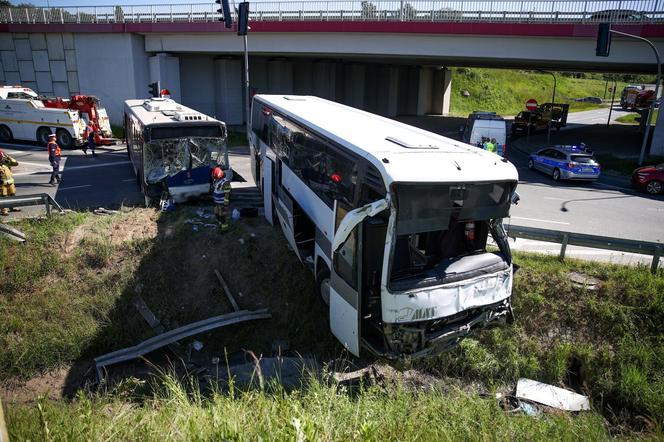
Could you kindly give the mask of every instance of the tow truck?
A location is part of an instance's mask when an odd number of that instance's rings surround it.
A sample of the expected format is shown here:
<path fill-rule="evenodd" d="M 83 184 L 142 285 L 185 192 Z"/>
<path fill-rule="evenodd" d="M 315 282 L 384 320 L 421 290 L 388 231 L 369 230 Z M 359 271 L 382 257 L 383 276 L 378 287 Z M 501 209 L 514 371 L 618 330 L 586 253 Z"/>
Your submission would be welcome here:
<path fill-rule="evenodd" d="M 59 97 L 47 97 L 41 96 L 31 89 L 17 85 L 0 87 L 0 142 L 10 142 L 14 139 L 40 142 L 45 145 L 48 141 L 48 136 L 52 133 L 56 134 L 58 144 L 63 148 L 68 149 L 85 144 L 87 140 L 87 126 L 92 127 L 96 132 L 95 140 L 97 144 L 104 145 L 112 144 L 116 141 L 112 138 L 110 123 L 105 109 L 100 106 L 99 99 L 93 96 L 83 95 L 74 95 L 68 99 Z"/>

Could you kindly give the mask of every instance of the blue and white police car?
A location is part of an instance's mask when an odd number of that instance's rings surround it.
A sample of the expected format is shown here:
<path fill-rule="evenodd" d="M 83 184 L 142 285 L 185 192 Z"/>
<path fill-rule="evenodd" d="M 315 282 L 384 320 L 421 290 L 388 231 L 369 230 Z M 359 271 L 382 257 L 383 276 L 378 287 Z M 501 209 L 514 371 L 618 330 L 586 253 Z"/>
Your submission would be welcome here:
<path fill-rule="evenodd" d="M 595 181 L 600 175 L 600 164 L 596 162 L 591 152 L 581 146 L 574 146 L 566 145 L 564 146 L 555 146 L 542 149 L 534 153 L 530 154 L 528 162 L 529 169 L 536 169 L 551 175 L 555 181 L 563 180 L 584 180 Z"/>

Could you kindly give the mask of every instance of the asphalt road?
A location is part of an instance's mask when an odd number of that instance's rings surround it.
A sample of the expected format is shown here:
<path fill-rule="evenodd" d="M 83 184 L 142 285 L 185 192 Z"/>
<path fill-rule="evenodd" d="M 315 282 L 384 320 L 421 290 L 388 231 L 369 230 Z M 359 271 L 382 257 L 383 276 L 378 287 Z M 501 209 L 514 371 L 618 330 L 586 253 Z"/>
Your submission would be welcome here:
<path fill-rule="evenodd" d="M 522 201 L 512 209 L 511 224 L 664 243 L 664 196 L 653 197 L 625 188 L 603 183 L 556 183 L 547 175 L 527 169 L 527 155 L 513 149 L 510 159 L 517 167 L 520 177 L 518 189 Z M 48 184 L 50 169 L 45 148 L 31 144 L 4 145 L 6 152 L 17 159 L 20 165 L 14 169 L 18 193 L 23 195 L 46 192 L 53 196 L 63 207 L 78 210 L 94 209 L 100 207 L 115 208 L 121 205 L 139 205 L 143 203 L 124 145 L 101 148 L 96 159 L 79 150 L 63 152 L 63 182 L 54 188 Z M 232 165 L 246 181 L 233 183 L 239 197 L 242 191 L 250 193 L 249 198 L 255 197 L 249 169 L 249 158 L 245 149 L 236 149 L 230 160 Z M 594 259 L 593 255 L 600 254 L 602 259 L 631 263 L 636 258 L 622 254 L 612 254 L 569 247 L 569 255 Z M 518 249 L 557 253 L 558 245 L 519 240 L 514 246 Z M 41 208 L 33 207 L 11 216 L 32 216 L 40 212 Z M 642 257 L 640 261 L 647 262 L 648 258 Z"/>
<path fill-rule="evenodd" d="M 611 110 L 607 107 L 606 108 L 602 108 L 585 111 L 568 113 L 567 125 L 566 128 L 574 127 L 577 125 L 606 124 Z M 628 115 L 633 112 L 623 111 L 619 103 L 613 105 L 613 109 L 611 112 L 611 123 L 616 122 L 616 119 L 623 116 Z"/>

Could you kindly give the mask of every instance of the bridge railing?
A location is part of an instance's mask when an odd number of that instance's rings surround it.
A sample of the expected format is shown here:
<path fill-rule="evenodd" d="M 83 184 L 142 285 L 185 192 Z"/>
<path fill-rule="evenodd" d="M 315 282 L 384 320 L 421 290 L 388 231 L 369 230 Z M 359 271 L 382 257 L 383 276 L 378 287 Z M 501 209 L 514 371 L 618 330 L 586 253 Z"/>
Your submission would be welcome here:
<path fill-rule="evenodd" d="M 250 20 L 255 21 L 310 21 L 453 22 L 526 23 L 596 23 L 601 22 L 624 23 L 660 23 L 664 21 L 664 2 L 657 0 L 614 0 L 594 1 L 560 0 L 507 1 L 491 0 L 456 0 L 452 1 L 436 0 L 375 0 L 371 1 L 353 0 L 286 0 L 250 2 Z M 67 7 L 54 6 L 50 7 L 0 7 L 0 23 L 24 24 L 77 23 L 142 23 L 211 22 L 219 19 L 220 15 L 216 11 L 219 6 L 210 0 L 210 4 L 186 4 Z"/>

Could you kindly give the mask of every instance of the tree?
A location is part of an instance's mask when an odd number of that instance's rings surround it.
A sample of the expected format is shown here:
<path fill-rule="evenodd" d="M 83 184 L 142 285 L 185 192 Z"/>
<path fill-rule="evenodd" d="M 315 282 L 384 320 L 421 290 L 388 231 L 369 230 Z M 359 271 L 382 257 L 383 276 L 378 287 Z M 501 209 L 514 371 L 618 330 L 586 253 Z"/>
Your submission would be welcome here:
<path fill-rule="evenodd" d="M 12 6 L 10 1 L 8 0 L 0 0 L 0 7 L 7 7 Z"/>
<path fill-rule="evenodd" d="M 362 10 L 361 15 L 362 19 L 372 19 L 376 18 L 376 15 L 377 9 L 376 5 L 368 1 L 362 1 L 361 6 Z"/>
<path fill-rule="evenodd" d="M 124 22 L 124 12 L 121 6 L 117 5 L 115 7 L 115 21 L 118 23 L 120 23 Z"/>

